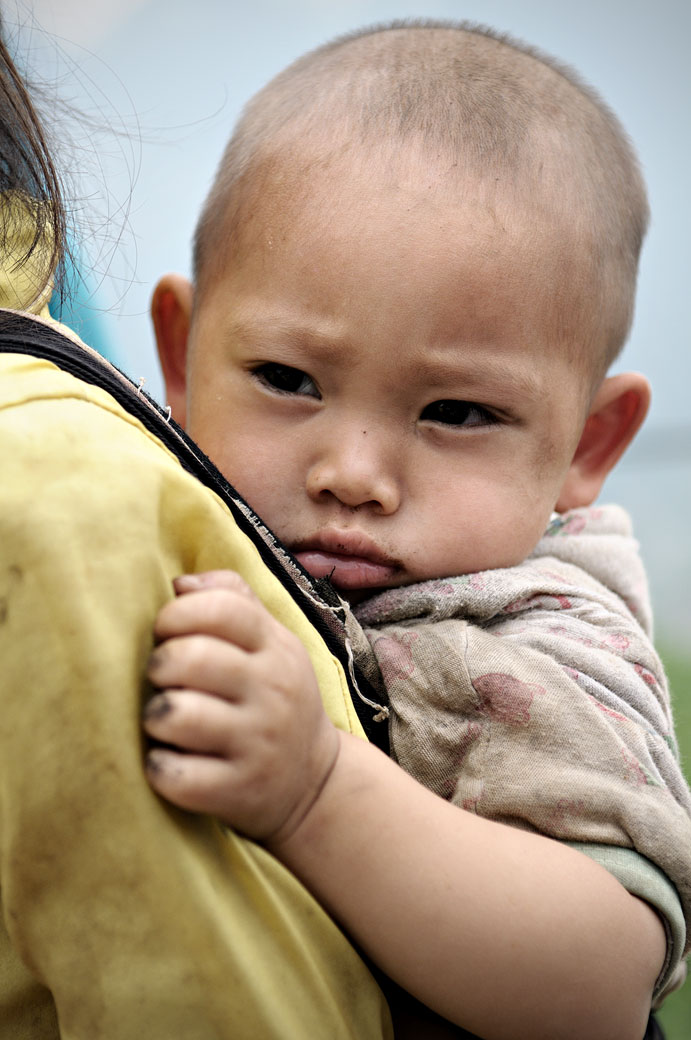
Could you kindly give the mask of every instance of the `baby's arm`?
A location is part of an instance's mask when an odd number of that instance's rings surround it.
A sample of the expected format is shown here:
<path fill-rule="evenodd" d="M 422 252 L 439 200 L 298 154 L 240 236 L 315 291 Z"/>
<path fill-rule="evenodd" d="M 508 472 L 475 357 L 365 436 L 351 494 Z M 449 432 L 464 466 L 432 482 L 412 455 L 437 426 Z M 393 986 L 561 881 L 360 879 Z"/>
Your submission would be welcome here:
<path fill-rule="evenodd" d="M 308 656 L 297 639 L 273 619 L 235 575 L 221 573 L 178 582 L 179 598 L 165 607 L 156 624 L 162 642 L 151 661 L 150 678 L 164 692 L 150 702 L 145 725 L 152 737 L 185 749 L 185 754 L 158 747 L 149 755 L 149 776 L 156 791 L 184 808 L 213 813 L 264 845 L 302 880 L 380 967 L 405 988 L 446 1017 L 487 1038 L 594 1037 L 629 1040 L 643 1034 L 652 990 L 664 957 L 664 932 L 656 915 L 595 862 L 556 841 L 480 818 L 448 803 L 425 789 L 373 746 L 335 729 L 324 714 Z"/>

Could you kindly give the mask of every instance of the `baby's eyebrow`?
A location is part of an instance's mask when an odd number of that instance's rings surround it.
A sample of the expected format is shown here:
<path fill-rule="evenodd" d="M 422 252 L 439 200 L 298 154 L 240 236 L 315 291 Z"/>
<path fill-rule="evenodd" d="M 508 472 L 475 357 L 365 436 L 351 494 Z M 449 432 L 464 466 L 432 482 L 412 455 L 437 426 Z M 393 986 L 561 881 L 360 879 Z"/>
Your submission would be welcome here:
<path fill-rule="evenodd" d="M 539 372 L 525 368 L 523 363 L 512 364 L 509 357 L 496 358 L 485 348 L 472 348 L 453 359 L 444 356 L 438 357 L 421 355 L 416 364 L 418 381 L 432 387 L 442 387 L 456 384 L 462 387 L 464 395 L 476 393 L 482 395 L 496 393 L 528 400 L 536 399 L 546 390 Z"/>
<path fill-rule="evenodd" d="M 294 321 L 283 315 L 265 314 L 260 319 L 238 316 L 225 328 L 224 337 L 229 342 L 245 341 L 252 344 L 272 343 L 306 349 L 314 348 L 318 350 L 321 356 L 329 360 L 338 361 L 348 349 L 348 342 L 340 329 L 334 323 L 322 322 L 309 325 L 301 321 Z"/>

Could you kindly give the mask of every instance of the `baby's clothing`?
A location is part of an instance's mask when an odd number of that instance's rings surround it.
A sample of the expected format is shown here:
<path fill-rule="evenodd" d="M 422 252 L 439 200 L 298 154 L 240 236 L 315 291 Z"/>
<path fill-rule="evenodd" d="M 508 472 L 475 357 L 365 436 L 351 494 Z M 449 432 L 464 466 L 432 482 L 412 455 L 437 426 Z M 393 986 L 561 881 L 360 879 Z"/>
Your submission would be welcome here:
<path fill-rule="evenodd" d="M 390 705 L 391 753 L 403 768 L 436 793 L 478 815 L 536 831 L 573 844 L 609 869 L 626 888 L 655 906 L 667 927 L 668 956 L 656 996 L 683 980 L 683 953 L 688 951 L 685 922 L 691 920 L 691 796 L 679 764 L 665 676 L 650 638 L 651 620 L 645 576 L 627 515 L 617 507 L 595 507 L 556 516 L 531 556 L 520 565 L 387 590 L 358 605 L 354 612 L 367 638 L 350 624 L 355 657 Z"/>

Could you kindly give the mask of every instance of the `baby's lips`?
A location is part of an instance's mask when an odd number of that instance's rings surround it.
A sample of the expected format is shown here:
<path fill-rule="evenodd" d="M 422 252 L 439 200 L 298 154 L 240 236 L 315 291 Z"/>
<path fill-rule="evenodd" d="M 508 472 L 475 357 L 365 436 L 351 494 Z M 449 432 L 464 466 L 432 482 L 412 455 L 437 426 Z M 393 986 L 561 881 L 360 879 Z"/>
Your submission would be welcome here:
<path fill-rule="evenodd" d="M 394 566 L 358 556 L 327 552 L 319 550 L 302 550 L 295 555 L 303 567 L 315 578 L 328 578 L 336 588 L 344 590 L 354 590 L 374 588 L 387 585 L 393 578 L 396 572 Z"/>

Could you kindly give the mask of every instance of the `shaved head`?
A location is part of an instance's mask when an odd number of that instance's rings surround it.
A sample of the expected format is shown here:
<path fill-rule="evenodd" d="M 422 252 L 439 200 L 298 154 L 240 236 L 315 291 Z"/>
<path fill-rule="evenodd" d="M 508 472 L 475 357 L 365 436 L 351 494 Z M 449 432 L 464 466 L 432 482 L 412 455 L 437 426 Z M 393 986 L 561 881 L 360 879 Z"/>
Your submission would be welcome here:
<path fill-rule="evenodd" d="M 350 164 L 360 170 L 372 163 L 395 173 L 398 162 L 426 166 L 444 176 L 450 196 L 464 197 L 473 191 L 489 206 L 514 207 L 542 228 L 551 227 L 580 265 L 579 290 L 598 322 L 590 337 L 596 344 L 596 376 L 601 377 L 624 343 L 632 318 L 638 259 L 648 217 L 645 190 L 634 152 L 618 120 L 593 90 L 571 70 L 530 47 L 485 28 L 466 23 L 396 22 L 343 36 L 303 56 L 276 77 L 247 104 L 226 150 L 195 232 L 194 267 L 198 298 L 235 255 L 264 200 L 296 202 L 296 195 L 309 196 L 311 174 L 333 168 L 342 177 Z M 573 284 L 573 264 L 569 264 L 569 285 Z"/>

